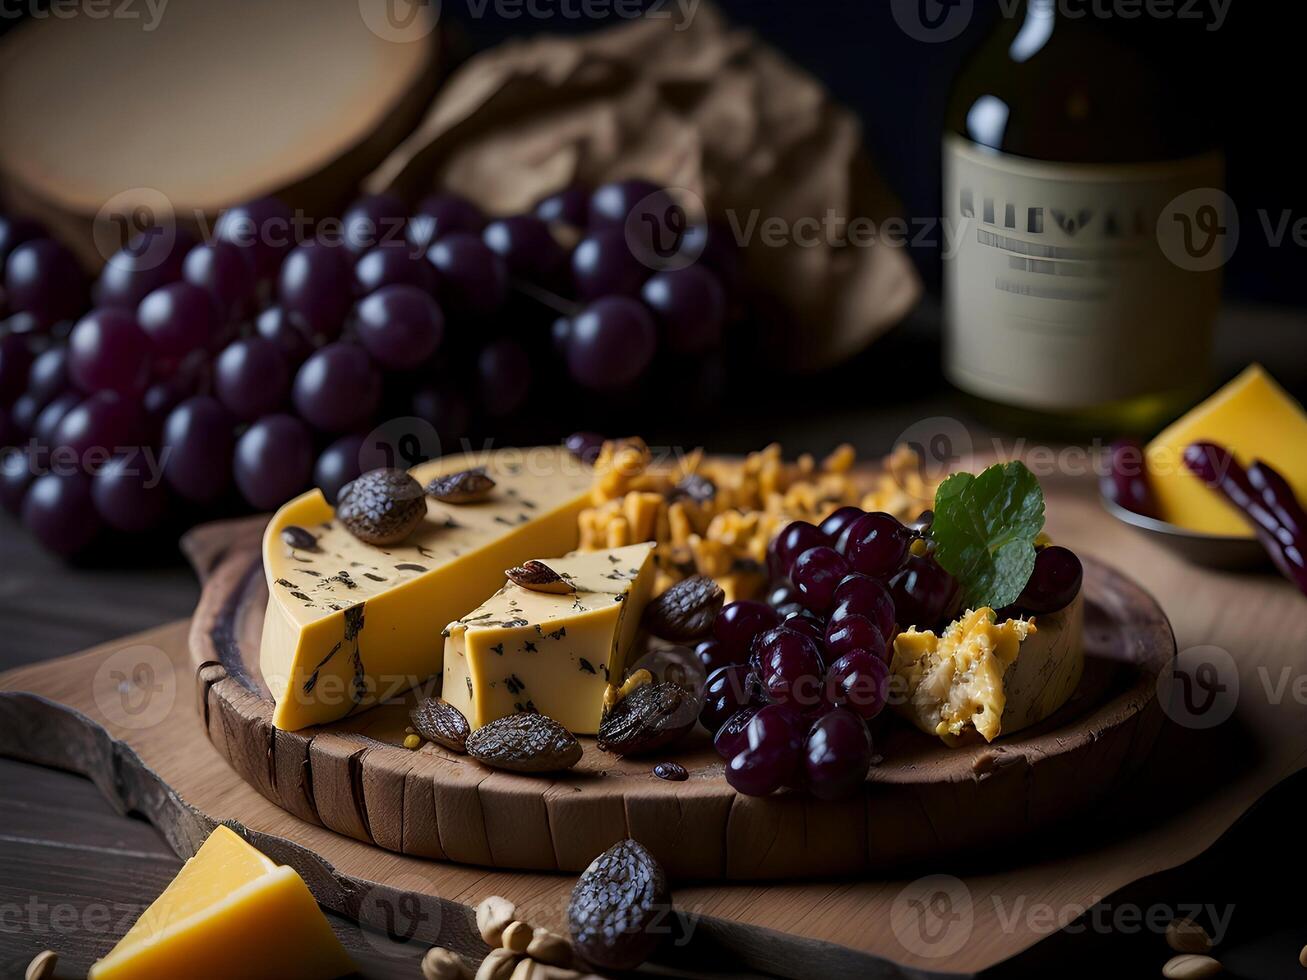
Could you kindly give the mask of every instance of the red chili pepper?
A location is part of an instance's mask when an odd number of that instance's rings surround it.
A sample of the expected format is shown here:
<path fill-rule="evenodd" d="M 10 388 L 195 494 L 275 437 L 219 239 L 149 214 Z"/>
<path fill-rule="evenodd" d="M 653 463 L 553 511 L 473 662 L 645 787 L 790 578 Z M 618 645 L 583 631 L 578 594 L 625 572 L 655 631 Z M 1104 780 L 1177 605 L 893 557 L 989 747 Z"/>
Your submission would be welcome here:
<path fill-rule="evenodd" d="M 1283 575 L 1307 595 L 1307 515 L 1285 479 L 1266 463 L 1255 462 L 1247 471 L 1225 447 L 1209 442 L 1196 442 L 1185 448 L 1183 459 L 1190 471 L 1239 510 L 1256 533 L 1259 540 Z"/>

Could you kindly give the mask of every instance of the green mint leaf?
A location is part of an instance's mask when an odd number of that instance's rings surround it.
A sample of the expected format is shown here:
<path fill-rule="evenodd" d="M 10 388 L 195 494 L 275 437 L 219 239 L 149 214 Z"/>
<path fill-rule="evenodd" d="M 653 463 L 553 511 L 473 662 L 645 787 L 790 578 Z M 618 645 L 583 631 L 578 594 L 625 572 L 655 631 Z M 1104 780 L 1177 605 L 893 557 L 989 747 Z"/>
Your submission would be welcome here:
<path fill-rule="evenodd" d="M 938 563 L 960 583 L 966 604 L 971 608 L 986 606 L 998 609 L 1015 601 L 1029 580 L 1035 561 L 1035 539 L 1044 526 L 1045 501 L 1038 480 L 1023 463 L 1015 462 L 991 466 L 979 475 L 961 473 L 948 477 L 937 490 L 931 534 Z"/>

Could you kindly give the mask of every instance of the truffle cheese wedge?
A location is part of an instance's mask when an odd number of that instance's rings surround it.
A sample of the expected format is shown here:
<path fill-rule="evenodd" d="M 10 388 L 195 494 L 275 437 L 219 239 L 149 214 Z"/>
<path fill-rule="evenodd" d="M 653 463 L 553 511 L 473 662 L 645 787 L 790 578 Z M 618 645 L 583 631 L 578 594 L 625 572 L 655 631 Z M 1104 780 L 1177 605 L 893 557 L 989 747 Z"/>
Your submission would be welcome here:
<path fill-rule="evenodd" d="M 503 582 L 504 570 L 537 555 L 562 554 L 578 545 L 577 516 L 587 501 L 592 471 L 560 447 L 502 450 L 443 458 L 414 468 L 411 473 L 424 487 L 434 478 L 480 467 L 495 485 L 479 502 L 445 503 L 428 496 L 425 518 L 413 533 L 397 545 L 381 547 L 365 544 L 340 523 L 319 490 L 306 493 L 282 507 L 269 524 L 263 539 L 263 563 L 269 594 L 260 650 L 261 673 L 276 702 L 273 725 L 288 730 L 334 721 L 408 689 L 441 672 L 444 626 L 484 599 Z"/>
<path fill-rule="evenodd" d="M 536 711 L 552 717 L 574 733 L 596 734 L 602 717 L 605 690 L 610 681 L 620 683 L 644 607 L 650 599 L 656 570 L 652 542 L 602 551 L 571 554 L 561 558 L 539 560 L 574 589 L 568 592 L 542 591 L 509 582 L 485 602 L 448 626 L 445 650 L 444 698 L 464 713 L 473 728 L 518 711 Z"/>
<path fill-rule="evenodd" d="M 1078 686 L 1083 670 L 1083 593 L 1064 610 L 1034 619 L 997 622 L 992 608 L 969 610 L 939 635 L 929 631 L 907 630 L 894 640 L 892 671 L 898 710 L 926 734 L 936 735 L 952 746 L 981 735 L 987 743 L 1044 720 L 1065 704 Z"/>

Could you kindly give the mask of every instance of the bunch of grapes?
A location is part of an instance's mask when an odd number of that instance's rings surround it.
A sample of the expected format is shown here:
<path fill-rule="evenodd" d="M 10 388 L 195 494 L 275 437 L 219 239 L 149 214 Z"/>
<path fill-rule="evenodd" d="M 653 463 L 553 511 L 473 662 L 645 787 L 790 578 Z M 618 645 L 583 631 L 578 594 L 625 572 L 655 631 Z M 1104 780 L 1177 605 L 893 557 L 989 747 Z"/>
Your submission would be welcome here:
<path fill-rule="evenodd" d="M 768 563 L 773 579 L 766 602 L 744 600 L 725 605 L 714 622 L 713 637 L 700 643 L 696 651 L 708 674 L 700 720 L 713 735 L 716 749 L 726 762 L 727 782 L 745 795 L 767 795 L 782 787 L 803 788 L 821 800 L 844 799 L 859 791 L 873 761 L 870 723 L 880 715 L 886 703 L 893 639 L 900 627 L 940 630 L 959 614 L 963 596 L 957 580 L 936 561 L 928 532 L 934 515 L 928 510 L 908 526 L 890 515 L 847 506 L 832 513 L 818 526 L 802 521 L 790 522 L 770 544 Z M 1058 612 L 1074 600 L 1082 584 L 1080 560 L 1065 547 L 1039 547 L 1030 579 L 1014 604 L 997 612 L 997 619 Z"/>
<path fill-rule="evenodd" d="M 0 448 L 0 499 L 52 551 L 69 554 L 84 550 L 105 531 L 139 535 L 169 521 L 185 523 L 249 508 L 268 510 L 315 484 L 329 497 L 361 471 L 383 465 L 413 465 L 471 437 L 558 436 L 583 400 L 629 396 L 667 365 L 711 358 L 738 306 L 738 252 L 713 225 L 692 225 L 669 193 L 650 183 L 629 179 L 588 191 L 572 186 L 539 202 L 532 212 L 492 219 L 459 195 L 436 193 L 411 208 L 392 194 L 362 196 L 335 222 L 318 222 L 311 237 L 296 232 L 304 223 L 276 198 L 264 198 L 226 210 L 208 241 L 198 242 L 180 228 L 145 228 L 110 259 L 92 285 L 70 252 L 33 221 L 0 218 Z M 399 438 L 382 424 L 391 419 L 420 420 L 423 438 Z M 570 381 L 545 387 L 546 375 Z"/>

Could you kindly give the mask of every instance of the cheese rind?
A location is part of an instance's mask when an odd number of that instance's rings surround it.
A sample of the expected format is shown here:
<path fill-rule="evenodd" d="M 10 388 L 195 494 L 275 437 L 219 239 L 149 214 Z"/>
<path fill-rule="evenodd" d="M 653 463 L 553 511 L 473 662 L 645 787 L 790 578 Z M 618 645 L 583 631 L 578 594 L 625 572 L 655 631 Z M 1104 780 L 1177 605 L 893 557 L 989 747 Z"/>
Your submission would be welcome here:
<path fill-rule="evenodd" d="M 497 485 L 485 502 L 457 505 L 428 498 L 425 522 L 401 545 L 379 548 L 358 540 L 336 521 L 333 510 L 316 489 L 286 504 L 270 521 L 263 540 L 263 558 L 269 593 L 260 652 L 260 671 L 276 702 L 273 726 L 290 730 L 333 721 L 412 688 L 442 671 L 443 627 L 492 592 L 503 580 L 503 570 L 539 554 L 561 554 L 577 546 L 577 515 L 586 503 L 591 471 L 561 448 L 536 448 L 447 457 L 417 467 L 411 472 L 424 485 L 436 476 L 482 466 Z M 282 531 L 291 526 L 303 528 L 318 539 L 314 550 L 295 549 L 282 540 Z"/>
<path fill-rule="evenodd" d="M 1200 532 L 1252 538 L 1253 532 L 1238 513 L 1214 488 L 1209 488 L 1183 465 L 1184 448 L 1196 441 L 1212 441 L 1228 448 L 1245 467 L 1257 459 L 1272 465 L 1283 475 L 1301 499 L 1307 499 L 1307 412 L 1256 363 L 1154 438 L 1146 450 L 1148 474 L 1161 517 L 1168 522 Z"/>
<path fill-rule="evenodd" d="M 891 669 L 897 690 L 896 709 L 922 731 L 955 745 L 977 734 L 989 742 L 1044 720 L 1065 704 L 1077 688 L 1083 672 L 1083 593 L 1063 611 L 1033 620 L 1009 620 L 997 624 L 992 608 L 969 610 L 939 635 L 929 631 L 907 630 L 896 637 Z"/>
<path fill-rule="evenodd" d="M 518 711 L 537 711 L 552 717 L 574 733 L 595 734 L 602 716 L 604 693 L 610 681 L 619 683 L 656 575 L 652 542 L 607 550 L 539 559 L 575 586 L 575 594 L 542 593 L 507 582 L 488 600 L 447 627 L 443 697 L 465 714 L 473 728 Z"/>
<path fill-rule="evenodd" d="M 329 980 L 352 972 L 355 968 L 301 878 L 291 868 L 277 866 L 227 827 L 220 824 L 154 903 L 143 914 L 107 956 L 92 966 L 89 980 L 152 980 L 159 977 L 184 977 L 204 980 L 240 977 L 255 980 Z"/>

